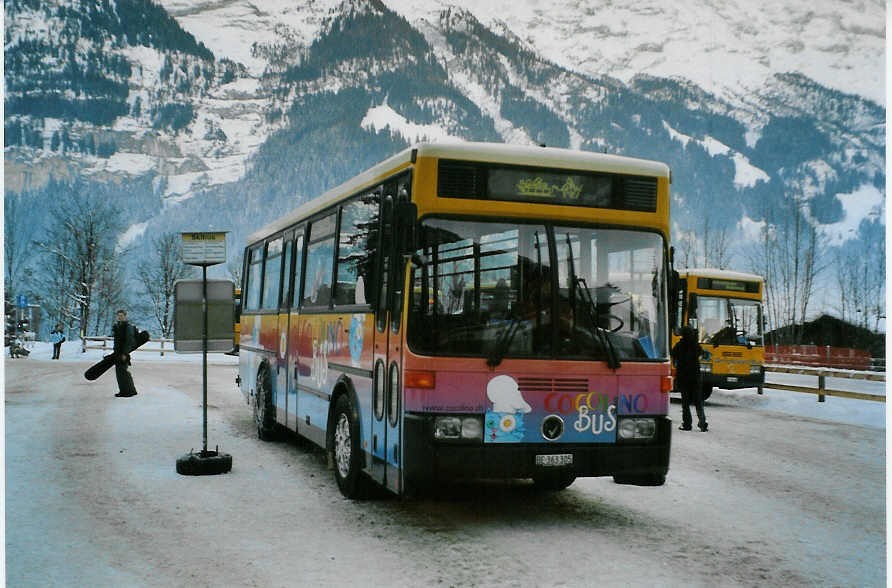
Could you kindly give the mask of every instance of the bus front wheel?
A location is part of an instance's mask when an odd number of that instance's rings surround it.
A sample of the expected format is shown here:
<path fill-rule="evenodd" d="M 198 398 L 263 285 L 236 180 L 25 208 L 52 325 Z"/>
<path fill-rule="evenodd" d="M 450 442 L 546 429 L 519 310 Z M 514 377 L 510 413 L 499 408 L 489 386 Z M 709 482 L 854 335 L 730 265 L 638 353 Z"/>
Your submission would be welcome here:
<path fill-rule="evenodd" d="M 351 499 L 360 497 L 361 491 L 361 463 L 358 418 L 355 408 L 347 395 L 343 395 L 338 398 L 335 407 L 333 436 L 331 446 L 332 459 L 337 484 L 342 495 Z"/>
<path fill-rule="evenodd" d="M 254 413 L 254 417 L 259 439 L 266 441 L 274 440 L 275 424 L 273 413 L 271 385 L 269 371 L 262 367 L 258 374 L 255 391 Z"/>

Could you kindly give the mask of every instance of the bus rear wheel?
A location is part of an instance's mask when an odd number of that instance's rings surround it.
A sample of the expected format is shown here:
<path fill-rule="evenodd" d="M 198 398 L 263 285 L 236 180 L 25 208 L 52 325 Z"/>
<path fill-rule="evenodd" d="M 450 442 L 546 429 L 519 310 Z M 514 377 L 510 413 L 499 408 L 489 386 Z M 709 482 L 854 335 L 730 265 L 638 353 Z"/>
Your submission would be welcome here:
<path fill-rule="evenodd" d="M 343 395 L 338 398 L 335 406 L 334 421 L 334 429 L 332 434 L 331 449 L 332 459 L 336 481 L 343 496 L 350 499 L 359 498 L 361 494 L 361 463 L 358 418 L 355 408 L 347 395 Z"/>
<path fill-rule="evenodd" d="M 255 390 L 254 415 L 255 424 L 257 426 L 258 438 L 265 441 L 272 441 L 275 437 L 275 422 L 273 414 L 271 386 L 269 371 L 264 367 L 258 372 Z"/>

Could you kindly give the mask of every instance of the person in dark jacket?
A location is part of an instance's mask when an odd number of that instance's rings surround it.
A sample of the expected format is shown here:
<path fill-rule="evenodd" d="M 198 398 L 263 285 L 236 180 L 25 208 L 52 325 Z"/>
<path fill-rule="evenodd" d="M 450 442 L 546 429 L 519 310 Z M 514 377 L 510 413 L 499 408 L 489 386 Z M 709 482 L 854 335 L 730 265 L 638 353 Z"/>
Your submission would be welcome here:
<path fill-rule="evenodd" d="M 694 404 L 698 418 L 698 427 L 702 432 L 706 432 L 708 427 L 706 420 L 700 373 L 700 357 L 703 351 L 697 339 L 697 332 L 692 327 L 683 327 L 681 339 L 673 348 L 671 354 L 676 370 L 676 388 L 681 392 L 682 406 L 682 424 L 679 430 L 692 430 L 691 404 Z"/>
<path fill-rule="evenodd" d="M 117 310 L 116 315 L 116 322 L 112 329 L 113 349 L 117 382 L 119 390 L 115 397 L 131 397 L 137 394 L 132 377 L 128 368 L 130 364 L 130 353 L 136 346 L 137 328 L 128 322 L 126 310 Z"/>

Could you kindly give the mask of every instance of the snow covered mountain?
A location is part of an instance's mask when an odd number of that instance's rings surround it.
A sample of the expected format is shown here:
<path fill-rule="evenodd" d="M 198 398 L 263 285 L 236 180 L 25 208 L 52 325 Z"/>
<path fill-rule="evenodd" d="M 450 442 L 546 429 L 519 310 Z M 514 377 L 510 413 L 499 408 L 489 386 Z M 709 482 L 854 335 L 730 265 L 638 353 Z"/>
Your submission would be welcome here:
<path fill-rule="evenodd" d="M 145 254 L 139 235 L 175 230 L 230 229 L 233 254 L 239 253 L 245 235 L 270 219 L 413 142 L 427 140 L 479 140 L 530 143 L 621 153 L 666 161 L 673 168 L 673 223 L 679 241 L 702 232 L 706 218 L 712 231 L 727 231 L 736 267 L 744 265 L 743 247 L 773 222 L 778 203 L 794 201 L 826 245 L 856 256 L 883 234 L 885 187 L 884 4 L 859 0 L 846 3 L 791 1 L 780 5 L 742 0 L 660 3 L 648 0 L 621 7 L 607 0 L 555 0 L 547 5 L 527 0 L 455 1 L 446 7 L 433 0 L 162 0 L 163 9 L 147 0 L 92 4 L 73 0 L 11 0 L 6 4 L 6 196 L 49 206 L 60 191 L 75 192 L 99 185 L 128 204 L 128 228 L 120 238 Z"/>
<path fill-rule="evenodd" d="M 680 77 L 726 99 L 758 92 L 775 74 L 797 72 L 829 88 L 858 95 L 884 105 L 885 3 L 880 0 L 850 0 L 843 2 L 796 0 L 773 2 L 766 0 L 703 1 L 681 0 L 666 3 L 656 0 L 620 3 L 609 0 L 488 0 L 384 0 L 384 4 L 414 25 L 438 21 L 439 13 L 450 6 L 467 10 L 485 26 L 498 33 L 514 35 L 542 57 L 570 70 L 596 77 L 608 75 L 626 82 L 643 73 L 658 77 Z M 278 34 L 287 34 L 307 45 L 319 34 L 325 15 L 339 4 L 332 0 L 284 3 L 273 0 L 234 2 L 227 0 L 164 0 L 160 2 L 183 26 L 219 55 L 245 64 L 258 73 L 266 63 L 252 53 L 252 46 Z"/>

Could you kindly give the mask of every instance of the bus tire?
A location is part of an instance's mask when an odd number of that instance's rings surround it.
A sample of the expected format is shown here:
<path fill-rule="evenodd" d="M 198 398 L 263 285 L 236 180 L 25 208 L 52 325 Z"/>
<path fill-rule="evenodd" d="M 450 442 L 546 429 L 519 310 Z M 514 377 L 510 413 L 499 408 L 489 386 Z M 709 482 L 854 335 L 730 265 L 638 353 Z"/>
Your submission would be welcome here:
<path fill-rule="evenodd" d="M 613 480 L 617 484 L 643 486 L 661 486 L 665 484 L 666 478 L 666 474 L 661 474 L 651 473 L 653 474 L 635 475 L 627 475 L 613 476 Z"/>
<path fill-rule="evenodd" d="M 350 499 L 360 498 L 362 494 L 361 465 L 359 422 L 357 411 L 347 394 L 342 394 L 338 399 L 335 406 L 331 446 L 331 454 L 335 477 L 340 491 L 343 496 Z"/>
<path fill-rule="evenodd" d="M 545 491 L 561 491 L 572 485 L 576 478 L 575 473 L 568 471 L 562 472 L 552 472 L 533 475 L 534 486 L 538 489 Z"/>
<path fill-rule="evenodd" d="M 275 422 L 272 404 L 272 394 L 269 370 L 262 366 L 258 373 L 255 390 L 254 414 L 254 418 L 257 428 L 258 438 L 265 441 L 271 441 L 275 439 Z"/>

